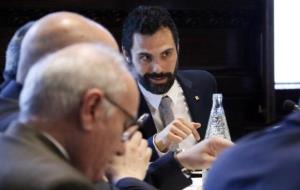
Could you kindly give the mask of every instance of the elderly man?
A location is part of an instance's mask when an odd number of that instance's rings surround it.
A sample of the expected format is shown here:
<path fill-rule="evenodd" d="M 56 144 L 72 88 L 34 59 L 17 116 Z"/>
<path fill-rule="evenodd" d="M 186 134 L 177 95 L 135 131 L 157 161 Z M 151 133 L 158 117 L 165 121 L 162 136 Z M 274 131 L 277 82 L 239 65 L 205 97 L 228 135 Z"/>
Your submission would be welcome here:
<path fill-rule="evenodd" d="M 64 49 L 40 61 L 30 70 L 20 97 L 20 115 L 18 121 L 11 126 L 0 138 L 1 163 L 0 180 L 0 189 L 80 189 L 96 189 L 92 183 L 101 180 L 97 177 L 104 176 L 108 165 L 115 154 L 124 154 L 124 146 L 121 134 L 128 128 L 127 124 L 137 115 L 138 99 L 138 92 L 134 81 L 122 64 L 123 59 L 119 54 L 101 45 L 79 44 Z M 132 138 L 138 142 L 144 166 L 144 172 L 151 154 L 150 150 L 139 134 L 135 133 Z M 137 181 L 135 185 L 137 189 L 155 189 L 150 186 L 134 178 L 130 178 L 131 182 Z M 126 189 L 126 179 L 113 179 L 122 189 Z M 102 184 L 100 189 L 110 189 Z M 128 189 L 132 188 L 131 184 Z"/>
<path fill-rule="evenodd" d="M 2 129 L 6 128 L 13 116 L 17 115 L 18 109 L 15 102 L 18 100 L 21 89 L 28 71 L 35 62 L 48 54 L 56 51 L 69 45 L 82 42 L 100 42 L 113 48 L 118 50 L 118 46 L 112 35 L 103 27 L 95 22 L 76 14 L 65 12 L 56 13 L 48 15 L 38 20 L 30 29 L 23 40 L 21 48 L 21 54 L 16 75 L 16 80 L 12 80 L 9 84 L 2 89 L 0 100 L 1 107 L 0 120 L 0 125 Z"/>

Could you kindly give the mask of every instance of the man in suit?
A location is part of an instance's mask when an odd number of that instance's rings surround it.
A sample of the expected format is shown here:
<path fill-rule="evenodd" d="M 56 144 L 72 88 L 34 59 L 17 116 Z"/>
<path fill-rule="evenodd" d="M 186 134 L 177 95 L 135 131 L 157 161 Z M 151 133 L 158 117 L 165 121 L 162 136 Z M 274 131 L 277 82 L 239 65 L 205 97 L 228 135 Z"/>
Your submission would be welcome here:
<path fill-rule="evenodd" d="M 178 63 L 179 41 L 178 32 L 174 22 L 169 13 L 162 7 L 140 6 L 133 10 L 126 19 L 123 25 L 122 49 L 130 68 L 137 79 L 142 96 L 139 113 L 151 113 L 152 118 L 148 121 L 148 125 L 142 129 L 143 136 L 148 138 L 148 142 L 159 155 L 169 150 L 172 145 L 179 143 L 179 147 L 182 149 L 188 148 L 204 137 L 207 122 L 212 101 L 211 98 L 212 94 L 216 89 L 216 83 L 214 77 L 206 71 L 177 71 Z M 171 123 L 165 124 L 162 117 L 164 114 L 160 112 L 160 108 L 161 100 L 167 96 L 172 100 L 170 106 L 173 113 L 173 119 Z"/>
<path fill-rule="evenodd" d="M 141 129 L 144 137 L 148 138 L 148 142 L 154 150 L 154 156 L 158 156 L 170 150 L 175 145 L 179 144 L 179 149 L 185 149 L 190 147 L 204 137 L 212 103 L 212 93 L 216 91 L 216 82 L 213 76 L 205 71 L 177 71 L 178 64 L 179 42 L 178 32 L 174 22 L 167 10 L 161 7 L 141 6 L 133 10 L 128 16 L 123 25 L 122 44 L 123 53 L 132 72 L 136 78 L 142 95 L 139 111 L 140 114 L 145 113 L 151 113 L 151 118 L 148 123 L 147 127 Z M 161 111 L 161 105 L 165 97 L 170 99 L 170 106 L 173 113 L 173 117 L 171 122 L 165 124 L 163 116 L 167 114 Z"/>
<path fill-rule="evenodd" d="M 212 95 L 216 90 L 216 82 L 213 76 L 209 73 L 205 71 L 177 71 L 178 64 L 179 42 L 178 32 L 175 23 L 166 9 L 160 7 L 146 6 L 139 6 L 130 12 L 123 25 L 122 38 L 122 48 L 123 54 L 133 75 L 135 76 L 141 95 L 139 114 L 148 113 L 152 116 L 141 130 L 144 137 L 148 139 L 148 143 L 153 151 L 152 160 L 163 160 L 172 159 L 173 155 L 172 151 L 185 150 L 185 152 L 193 148 L 200 139 L 204 137 L 212 103 Z M 185 157 L 195 161 L 192 167 L 186 165 L 186 162 L 180 159 L 180 154 L 176 154 L 175 158 L 181 167 L 192 169 L 204 169 L 197 158 L 201 157 L 198 153 L 194 152 L 194 154 L 187 154 Z M 189 179 L 184 176 L 180 170 L 172 169 L 176 177 L 172 178 L 175 187 L 179 187 L 190 183 Z M 164 99 L 168 99 L 168 106 L 163 106 Z M 177 164 L 173 164 L 172 168 L 178 168 Z"/>
<path fill-rule="evenodd" d="M 0 189 L 96 189 L 93 184 L 104 178 L 108 165 L 116 154 L 124 154 L 125 148 L 122 133 L 129 130 L 130 126 L 125 124 L 130 123 L 137 113 L 138 101 L 138 90 L 132 77 L 123 66 L 121 55 L 114 50 L 101 44 L 78 44 L 63 49 L 39 61 L 31 68 L 26 79 L 20 98 L 20 113 L 18 121 L 9 128 L 0 138 L 0 149 L 3 154 L 0 155 L 1 164 L 0 179 Z M 137 148 L 140 152 L 140 161 L 143 167 L 135 168 L 135 170 L 144 170 L 144 175 L 152 152 L 147 146 L 146 140 L 141 139 L 141 135 L 137 132 L 132 135 L 131 143 L 137 142 Z M 127 180 L 111 173 L 112 181 L 123 189 L 156 189 L 135 178 L 129 178 L 130 184 L 126 186 Z"/>
<path fill-rule="evenodd" d="M 1 104 L 0 111 L 0 132 L 5 131 L 9 124 L 13 119 L 17 117 L 17 112 L 13 111 L 18 109 L 18 102 L 16 101 L 18 98 L 22 87 L 15 82 L 20 52 L 21 44 L 25 35 L 34 22 L 28 22 L 17 30 L 7 46 L 5 67 L 3 72 L 4 82 L 0 86 L 0 106 Z"/>

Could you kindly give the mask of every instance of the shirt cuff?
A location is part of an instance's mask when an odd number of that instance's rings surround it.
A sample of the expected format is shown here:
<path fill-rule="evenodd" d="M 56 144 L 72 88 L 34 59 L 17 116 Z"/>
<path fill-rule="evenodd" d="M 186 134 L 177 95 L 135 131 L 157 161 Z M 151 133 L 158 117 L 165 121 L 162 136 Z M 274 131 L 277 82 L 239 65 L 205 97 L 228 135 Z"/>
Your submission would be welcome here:
<path fill-rule="evenodd" d="M 152 139 L 152 142 L 155 149 L 159 157 L 161 157 L 167 154 L 168 152 L 169 151 L 165 152 L 161 152 L 158 148 L 155 143 L 155 140 L 156 134 L 155 134 Z"/>

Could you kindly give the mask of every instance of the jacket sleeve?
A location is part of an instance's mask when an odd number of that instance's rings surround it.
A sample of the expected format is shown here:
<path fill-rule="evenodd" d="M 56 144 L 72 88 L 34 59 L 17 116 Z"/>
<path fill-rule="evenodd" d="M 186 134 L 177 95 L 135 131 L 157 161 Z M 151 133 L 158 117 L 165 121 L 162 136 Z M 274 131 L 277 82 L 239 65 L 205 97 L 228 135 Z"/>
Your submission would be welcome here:
<path fill-rule="evenodd" d="M 157 190 L 156 188 L 149 184 L 143 181 L 137 180 L 139 179 L 131 178 L 123 178 L 117 182 L 115 186 L 120 190 Z"/>
<path fill-rule="evenodd" d="M 174 155 L 171 151 L 170 153 L 166 154 L 150 164 L 145 180 L 146 181 L 151 184 L 157 188 L 161 190 L 180 190 L 188 186 L 192 183 L 191 179 L 187 178 L 181 171 L 182 167 L 179 162 L 175 159 Z"/>

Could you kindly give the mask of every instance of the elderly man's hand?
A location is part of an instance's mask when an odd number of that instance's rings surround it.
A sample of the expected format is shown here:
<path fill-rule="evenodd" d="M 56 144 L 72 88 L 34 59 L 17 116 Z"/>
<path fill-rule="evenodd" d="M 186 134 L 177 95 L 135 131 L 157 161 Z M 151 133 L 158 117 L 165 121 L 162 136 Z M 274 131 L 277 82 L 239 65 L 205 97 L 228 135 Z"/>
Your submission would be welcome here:
<path fill-rule="evenodd" d="M 218 137 L 211 137 L 213 138 L 205 139 L 192 147 L 191 148 L 177 154 L 176 157 L 179 162 L 184 168 L 192 170 L 206 169 L 210 167 L 212 163 L 223 150 L 229 147 L 233 146 L 233 144 L 231 141 Z"/>
<path fill-rule="evenodd" d="M 173 121 L 160 132 L 156 135 L 154 141 L 156 146 L 161 152 L 165 152 L 169 149 L 171 145 L 177 144 L 184 140 L 186 138 L 192 133 L 194 137 L 197 141 L 201 139 L 197 130 L 201 125 L 198 123 L 189 122 L 182 118 L 178 118 Z"/>
<path fill-rule="evenodd" d="M 125 154 L 120 156 L 121 155 L 116 155 L 113 160 L 113 161 L 110 166 L 108 172 L 108 178 L 109 178 L 114 182 L 116 182 L 121 179 L 125 177 L 131 177 L 143 180 L 146 174 L 146 172 L 148 168 L 149 162 L 152 152 L 150 148 L 149 148 L 146 140 L 142 138 L 142 136 L 140 132 L 135 132 L 130 139 L 126 142 L 125 143 Z"/>

